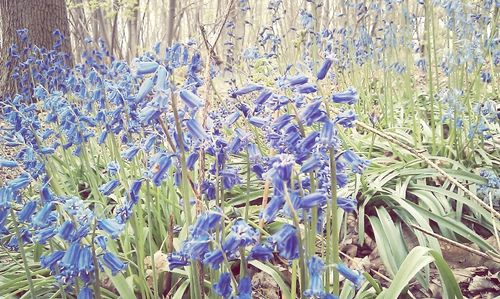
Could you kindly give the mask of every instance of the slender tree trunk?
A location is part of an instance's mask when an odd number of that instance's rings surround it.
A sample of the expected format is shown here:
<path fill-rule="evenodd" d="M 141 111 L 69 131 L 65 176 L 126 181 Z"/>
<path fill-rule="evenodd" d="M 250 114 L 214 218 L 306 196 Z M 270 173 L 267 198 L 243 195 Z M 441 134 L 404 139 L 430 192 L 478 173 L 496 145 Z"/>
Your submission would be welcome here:
<path fill-rule="evenodd" d="M 167 39 L 167 46 L 169 46 L 172 44 L 174 32 L 175 17 L 176 11 L 176 0 L 169 0 L 168 19 Z"/>
<path fill-rule="evenodd" d="M 128 35 L 129 43 L 129 52 L 128 59 L 130 60 L 136 56 L 137 54 L 137 46 L 139 41 L 138 36 L 138 30 L 139 6 L 139 0 L 137 0 L 132 7 L 132 15 L 130 19 L 128 21 L 128 29 L 129 37 Z"/>
<path fill-rule="evenodd" d="M 55 40 L 52 34 L 54 30 L 59 29 L 64 36 L 65 40 L 62 45 L 62 50 L 71 56 L 66 63 L 72 67 L 73 63 L 67 8 L 64 0 L 45 0 L 41 1 L 25 0 L 0 0 L 0 15 L 2 28 L 2 46 L 1 53 L 2 57 L 1 61 L 7 61 L 7 51 L 12 43 L 21 44 L 16 30 L 25 28 L 28 29 L 29 40 L 32 44 L 48 49 L 52 48 Z M 12 94 L 14 91 L 14 84 L 10 78 L 12 70 L 10 67 L 3 69 L 5 66 L 2 64 L 0 83 L 0 95 Z"/>

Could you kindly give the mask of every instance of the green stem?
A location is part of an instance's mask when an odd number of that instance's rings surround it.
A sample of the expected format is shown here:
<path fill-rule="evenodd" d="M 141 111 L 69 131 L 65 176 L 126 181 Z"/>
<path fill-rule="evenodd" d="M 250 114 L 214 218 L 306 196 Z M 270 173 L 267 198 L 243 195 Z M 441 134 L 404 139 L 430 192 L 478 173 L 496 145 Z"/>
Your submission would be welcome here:
<path fill-rule="evenodd" d="M 28 266 L 28 262 L 26 256 L 22 239 L 19 229 L 19 225 L 16 219 L 16 216 L 12 207 L 11 206 L 10 213 L 11 215 L 15 233 L 17 238 L 19 249 L 23 262 L 25 272 L 26 276 L 29 286 L 31 298 L 36 299 L 36 295 L 31 275 L 30 270 Z"/>

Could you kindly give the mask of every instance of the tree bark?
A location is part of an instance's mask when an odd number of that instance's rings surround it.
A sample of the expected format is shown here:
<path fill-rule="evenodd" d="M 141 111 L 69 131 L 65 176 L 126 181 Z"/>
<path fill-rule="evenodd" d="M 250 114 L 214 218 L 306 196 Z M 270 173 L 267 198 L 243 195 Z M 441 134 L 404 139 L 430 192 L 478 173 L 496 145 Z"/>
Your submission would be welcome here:
<path fill-rule="evenodd" d="M 176 0 L 169 0 L 168 18 L 167 37 L 167 46 L 171 46 L 173 40 L 174 30 L 175 19 L 176 9 Z"/>
<path fill-rule="evenodd" d="M 65 40 L 62 45 L 62 50 L 69 54 L 70 58 L 67 62 L 71 67 L 73 63 L 67 8 L 64 0 L 45 0 L 41 1 L 25 0 L 0 0 L 0 12 L 2 36 L 1 51 L 2 61 L 7 61 L 7 49 L 14 43 L 20 45 L 21 42 L 16 31 L 24 28 L 28 29 L 29 42 L 39 47 L 43 47 L 47 49 L 52 49 L 55 40 L 52 34 L 54 30 L 59 29 L 64 36 Z M 2 62 L 2 74 L 0 81 L 0 96 L 14 93 L 13 83 L 10 77 L 12 69 L 3 69 L 5 67 Z"/>

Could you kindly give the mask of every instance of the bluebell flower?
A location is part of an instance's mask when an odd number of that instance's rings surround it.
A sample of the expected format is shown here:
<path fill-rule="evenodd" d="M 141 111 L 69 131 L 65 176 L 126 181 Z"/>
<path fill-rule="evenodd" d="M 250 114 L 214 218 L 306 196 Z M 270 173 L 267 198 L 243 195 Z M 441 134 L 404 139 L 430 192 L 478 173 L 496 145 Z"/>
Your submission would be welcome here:
<path fill-rule="evenodd" d="M 205 253 L 202 263 L 209 266 L 213 269 L 219 269 L 221 264 L 224 260 L 224 258 L 222 250 L 218 249 L 216 249 L 216 250 Z"/>
<path fill-rule="evenodd" d="M 107 168 L 109 174 L 113 176 L 117 174 L 120 169 L 120 168 L 119 164 L 115 161 L 112 161 L 108 163 Z"/>
<path fill-rule="evenodd" d="M 106 244 L 107 242 L 107 237 L 102 235 L 97 235 L 94 239 L 94 243 L 98 245 L 101 249 L 106 250 L 107 246 Z"/>
<path fill-rule="evenodd" d="M 294 117 L 294 116 L 287 114 L 283 114 L 274 120 L 272 127 L 274 130 L 278 131 L 280 130 L 289 124 Z"/>
<path fill-rule="evenodd" d="M 38 229 L 35 231 L 34 240 L 40 244 L 46 244 L 47 241 L 53 237 L 58 233 L 57 229 L 54 227 L 49 226 L 49 227 L 44 228 L 42 229 Z"/>
<path fill-rule="evenodd" d="M 325 194 L 322 192 L 315 192 L 308 195 L 304 196 L 300 202 L 300 207 L 305 209 L 309 209 L 315 207 L 320 207 L 326 204 L 327 199 Z"/>
<path fill-rule="evenodd" d="M 101 256 L 104 265 L 109 268 L 112 272 L 112 275 L 116 275 L 117 273 L 122 271 L 126 269 L 126 264 L 113 254 L 110 252 L 106 252 Z"/>
<path fill-rule="evenodd" d="M 317 90 L 317 86 L 314 84 L 310 83 L 306 83 L 306 84 L 299 85 L 297 88 L 297 92 L 303 94 L 315 93 Z"/>
<path fill-rule="evenodd" d="M 55 265 L 56 267 L 58 261 L 62 259 L 66 252 L 62 251 L 56 251 L 52 253 L 47 255 L 42 255 L 40 259 L 40 265 L 44 268 L 49 269 L 52 274 L 55 270 Z"/>
<path fill-rule="evenodd" d="M 257 98 L 254 102 L 255 105 L 261 105 L 265 103 L 272 95 L 273 94 L 271 90 L 267 89 L 264 89 L 259 95 Z"/>
<path fill-rule="evenodd" d="M 60 273 L 57 279 L 64 283 L 69 283 L 73 282 L 76 278 L 78 274 L 78 260 L 81 248 L 80 244 L 76 242 L 73 242 L 66 251 L 61 259 L 58 264 L 60 268 Z"/>
<path fill-rule="evenodd" d="M 8 185 L 9 187 L 12 191 L 16 191 L 22 189 L 31 183 L 31 179 L 28 173 L 23 173 L 14 179 L 10 181 L 9 181 Z"/>
<path fill-rule="evenodd" d="M 321 258 L 320 258 L 315 255 L 308 261 L 309 281 L 308 288 L 304 292 L 304 296 L 308 297 L 323 298 L 325 292 L 323 286 L 322 278 L 322 274 L 324 270 L 324 263 Z"/>
<path fill-rule="evenodd" d="M 81 289 L 77 296 L 77 299 L 92 299 L 94 298 L 92 289 L 88 288 L 89 287 L 85 287 Z"/>
<path fill-rule="evenodd" d="M 55 205 L 51 202 L 48 203 L 47 203 L 39 210 L 37 214 L 33 216 L 32 221 L 33 226 L 36 228 L 41 228 L 46 227 L 50 220 L 49 216 L 52 211 Z"/>
<path fill-rule="evenodd" d="M 239 118 L 241 116 L 241 112 L 240 111 L 236 111 L 234 112 L 228 116 L 225 122 L 228 127 L 232 126 Z"/>
<path fill-rule="evenodd" d="M 258 244 L 251 249 L 247 257 L 247 260 L 252 260 L 267 261 L 273 258 L 273 251 L 270 247 L 263 244 Z"/>
<path fill-rule="evenodd" d="M 115 188 L 119 186 L 120 182 L 118 179 L 113 179 L 107 183 L 102 185 L 99 187 L 99 191 L 104 195 L 107 196 L 111 194 Z"/>
<path fill-rule="evenodd" d="M 261 117 L 255 116 L 253 116 L 248 119 L 249 123 L 259 128 L 261 128 L 267 125 L 269 121 L 266 119 Z"/>
<path fill-rule="evenodd" d="M 181 253 L 171 253 L 167 255 L 167 259 L 169 267 L 170 271 L 171 270 L 189 265 L 189 257 Z"/>
<path fill-rule="evenodd" d="M 149 79 L 144 80 L 140 87 L 138 92 L 136 96 L 136 100 L 140 101 L 150 93 L 154 86 L 154 79 L 152 78 L 147 78 Z"/>
<path fill-rule="evenodd" d="M 231 96 L 234 97 L 235 97 L 243 95 L 256 91 L 263 89 L 263 86 L 255 84 L 249 84 L 245 86 L 233 92 L 232 92 Z"/>
<path fill-rule="evenodd" d="M 324 79 L 333 62 L 333 60 L 331 57 L 327 57 L 324 61 L 317 74 L 317 79 L 320 80 Z"/>
<path fill-rule="evenodd" d="M 346 150 L 342 155 L 343 159 L 351 166 L 353 172 L 356 173 L 361 174 L 366 168 L 369 164 L 369 161 L 362 158 L 355 153 L 351 150 Z"/>
<path fill-rule="evenodd" d="M 137 71 L 137 75 L 142 75 L 152 73 L 156 71 L 159 65 L 157 62 L 153 61 L 142 61 L 136 63 Z"/>
<path fill-rule="evenodd" d="M 129 194 L 129 198 L 133 203 L 137 203 L 139 200 L 139 194 L 141 186 L 143 181 L 142 179 L 138 179 L 133 181 L 130 187 Z"/>
<path fill-rule="evenodd" d="M 343 264 L 339 263 L 335 265 L 336 269 L 338 270 L 340 274 L 350 281 L 358 288 L 361 286 L 365 279 L 365 278 L 362 274 L 357 271 L 352 270 Z"/>
<path fill-rule="evenodd" d="M 241 278 L 240 279 L 238 286 L 238 292 L 237 296 L 234 297 L 234 299 L 251 299 L 252 297 L 252 283 L 250 278 L 246 276 Z"/>
<path fill-rule="evenodd" d="M 322 102 L 319 100 L 308 105 L 303 109 L 301 114 L 300 117 L 301 119 L 305 124 L 309 126 L 313 124 L 314 122 L 319 121 L 323 119 L 325 115 L 323 111 L 320 108 Z"/>
<path fill-rule="evenodd" d="M 101 219 L 103 220 L 98 220 L 97 223 L 98 228 L 106 232 L 111 235 L 112 238 L 115 239 L 120 235 L 123 230 L 125 226 L 124 224 L 119 224 L 116 220 L 110 219 Z"/>
<path fill-rule="evenodd" d="M 0 168 L 4 167 L 7 168 L 11 168 L 19 166 L 17 165 L 19 164 L 15 161 L 11 160 L 0 159 Z"/>
<path fill-rule="evenodd" d="M 153 182 L 155 186 L 160 186 L 165 177 L 166 174 L 172 163 L 171 162 L 171 155 L 163 154 L 161 154 L 159 158 L 157 160 L 152 166 L 152 171 L 151 169 L 152 177 L 152 182 Z"/>
<path fill-rule="evenodd" d="M 297 145 L 298 149 L 303 153 L 308 153 L 312 151 L 318 140 L 318 138 L 320 134 L 316 131 L 312 131 L 310 134 L 300 141 Z"/>
<path fill-rule="evenodd" d="M 203 106 L 204 105 L 204 101 L 195 94 L 187 89 L 183 89 L 179 91 L 179 96 L 188 107 L 195 110 Z"/>
<path fill-rule="evenodd" d="M 155 135 L 151 135 L 144 141 L 143 146 L 143 148 L 145 152 L 149 153 L 152 149 L 156 141 L 156 137 Z"/>
<path fill-rule="evenodd" d="M 313 154 L 312 156 L 305 161 L 303 163 L 300 170 L 303 173 L 305 173 L 313 171 L 318 168 L 322 165 L 322 163 L 318 156 Z"/>
<path fill-rule="evenodd" d="M 329 149 L 331 147 L 335 146 L 338 142 L 337 136 L 337 132 L 335 126 L 331 121 L 327 120 L 328 121 L 325 121 L 319 135 L 319 143 L 323 145 L 325 149 Z"/>
<path fill-rule="evenodd" d="M 121 153 L 121 157 L 126 160 L 129 161 L 130 161 L 136 156 L 139 151 L 140 148 L 136 146 L 132 146 L 126 150 L 122 151 Z"/>
<path fill-rule="evenodd" d="M 358 92 L 352 87 L 347 90 L 343 92 L 333 94 L 332 97 L 332 101 L 336 103 L 345 103 L 351 105 L 356 103 L 359 99 Z"/>
<path fill-rule="evenodd" d="M 264 220 L 265 223 L 269 223 L 275 219 L 279 211 L 283 206 L 285 204 L 285 200 L 283 195 L 274 195 L 264 209 L 261 214 L 260 218 Z"/>
<path fill-rule="evenodd" d="M 216 294 L 226 299 L 230 298 L 232 293 L 231 278 L 229 272 L 225 272 L 221 274 L 221 275 L 218 282 L 213 285 L 213 289 Z"/>
<path fill-rule="evenodd" d="M 355 113 L 351 110 L 348 111 L 340 114 L 338 114 L 335 118 L 334 123 L 341 125 L 344 127 L 349 128 L 353 127 L 355 120 L 356 122 L 356 117 Z"/>
<path fill-rule="evenodd" d="M 143 124 L 149 124 L 154 120 L 155 120 L 160 116 L 161 112 L 159 108 L 157 107 L 152 106 L 148 105 L 141 110 L 139 114 L 139 118 Z"/>
<path fill-rule="evenodd" d="M 355 211 L 357 207 L 357 201 L 350 198 L 340 197 L 338 198 L 337 199 L 337 203 L 338 207 L 342 208 L 347 213 Z"/>
<path fill-rule="evenodd" d="M 32 201 L 25 203 L 25 204 L 23 208 L 18 214 L 18 221 L 21 222 L 29 222 L 31 219 L 31 217 L 35 211 L 37 206 L 37 201 Z"/>
<path fill-rule="evenodd" d="M 293 226 L 288 224 L 284 224 L 280 229 L 266 240 L 268 242 L 277 248 L 279 255 L 284 258 L 288 260 L 292 260 L 298 258 L 299 254 L 299 241 L 296 228 Z"/>
<path fill-rule="evenodd" d="M 195 119 L 190 119 L 186 122 L 186 126 L 193 137 L 200 140 L 204 140 L 208 139 L 208 136 L 204 129 L 203 129 Z"/>
<path fill-rule="evenodd" d="M 59 234 L 61 237 L 63 239 L 67 241 L 70 240 L 72 234 L 74 230 L 74 224 L 69 220 L 67 221 L 65 221 L 61 226 L 59 230 Z"/>
<path fill-rule="evenodd" d="M 193 170 L 196 162 L 198 161 L 199 156 L 199 152 L 195 151 L 196 152 L 192 152 L 188 157 L 186 162 L 188 170 Z"/>
<path fill-rule="evenodd" d="M 300 74 L 289 78 L 287 81 L 287 85 L 289 86 L 293 86 L 305 84 L 308 82 L 308 77 L 302 74 Z"/>

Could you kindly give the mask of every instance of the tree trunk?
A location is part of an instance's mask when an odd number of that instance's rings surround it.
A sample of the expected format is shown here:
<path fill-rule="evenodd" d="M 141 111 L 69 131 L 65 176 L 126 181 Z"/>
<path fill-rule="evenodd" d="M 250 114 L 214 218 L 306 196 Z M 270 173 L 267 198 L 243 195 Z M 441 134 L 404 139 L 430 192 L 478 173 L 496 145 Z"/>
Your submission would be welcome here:
<path fill-rule="evenodd" d="M 131 8 L 132 12 L 132 16 L 130 18 L 127 23 L 129 36 L 128 35 L 129 43 L 129 52 L 127 58 L 128 56 L 129 62 L 130 61 L 135 57 L 136 57 L 138 53 L 137 52 L 139 40 L 138 35 L 138 29 L 139 7 L 139 0 L 135 1 Z"/>
<path fill-rule="evenodd" d="M 167 46 L 171 46 L 173 40 L 174 30 L 175 19 L 176 9 L 176 0 L 169 0 L 168 19 L 167 38 Z"/>
<path fill-rule="evenodd" d="M 2 61 L 6 61 L 7 50 L 12 43 L 20 44 L 20 40 L 16 31 L 24 28 L 28 29 L 29 42 L 43 48 L 51 49 L 55 40 L 52 33 L 55 29 L 59 29 L 64 36 L 65 40 L 62 46 L 62 50 L 70 55 L 70 59 L 66 62 L 72 67 L 73 62 L 70 38 L 69 24 L 66 5 L 64 0 L 45 0 L 41 1 L 25 0 L 0 0 L 0 13 L 2 35 L 1 52 L 3 58 Z M 13 80 L 10 80 L 10 74 L 13 69 L 1 70 L 2 75 L 0 82 L 0 95 L 12 94 L 14 91 Z"/>

